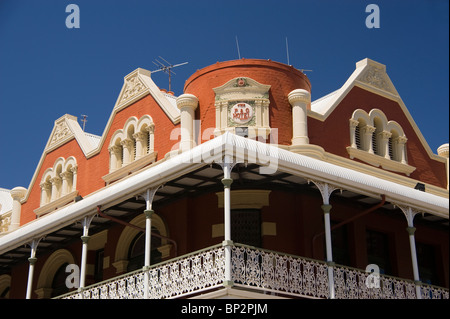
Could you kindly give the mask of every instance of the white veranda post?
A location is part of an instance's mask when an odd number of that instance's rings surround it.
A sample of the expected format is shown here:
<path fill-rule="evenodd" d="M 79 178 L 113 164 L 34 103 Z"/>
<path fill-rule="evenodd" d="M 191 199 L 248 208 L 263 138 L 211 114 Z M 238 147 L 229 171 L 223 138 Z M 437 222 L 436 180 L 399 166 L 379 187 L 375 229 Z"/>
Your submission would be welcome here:
<path fill-rule="evenodd" d="M 321 206 L 324 216 L 325 231 L 326 251 L 326 255 L 328 268 L 329 290 L 329 298 L 334 300 L 335 296 L 334 277 L 334 266 L 332 250 L 331 232 L 330 211 L 332 207 L 329 203 L 329 199 L 332 192 L 339 189 L 327 183 L 311 181 L 316 185 L 320 191 L 322 196 L 323 201 L 323 205 Z"/>
<path fill-rule="evenodd" d="M 412 261 L 413 273 L 416 291 L 416 299 L 422 299 L 421 292 L 421 284 L 418 265 L 416 247 L 415 240 L 415 236 L 414 234 L 416 229 L 414 226 L 413 221 L 415 216 L 418 212 L 413 210 L 411 207 L 404 207 L 398 204 L 398 206 L 403 212 L 407 220 L 408 227 L 406 229 L 409 235 L 410 249 L 411 257 Z"/>
<path fill-rule="evenodd" d="M 83 235 L 81 236 L 82 244 L 81 268 L 80 271 L 80 280 L 79 287 L 84 289 L 85 285 L 87 261 L 88 242 L 90 237 L 89 236 L 89 228 L 92 221 L 95 215 L 91 215 L 93 216 L 88 216 L 84 217 L 83 222 Z"/>
<path fill-rule="evenodd" d="M 151 262 L 151 230 L 152 228 L 151 219 L 154 212 L 152 208 L 152 204 L 154 196 L 156 192 L 161 186 L 155 188 L 147 189 L 146 193 L 143 195 L 146 201 L 146 208 L 144 212 L 145 216 L 145 246 L 144 269 L 144 299 L 149 299 L 149 269 Z"/>
<path fill-rule="evenodd" d="M 231 178 L 231 171 L 234 165 L 232 162 L 231 156 L 227 155 L 223 159 L 223 165 L 224 177 L 222 180 L 224 187 L 224 239 L 223 244 L 225 252 L 225 271 L 224 286 L 229 287 L 233 285 L 232 277 L 231 272 L 231 257 L 233 242 L 231 238 L 231 206 L 230 202 L 231 198 L 230 187 L 233 181 Z"/>
<path fill-rule="evenodd" d="M 26 299 L 31 299 L 32 287 L 33 284 L 34 266 L 37 260 L 36 256 L 36 252 L 38 244 L 40 240 L 41 239 L 33 239 L 29 244 L 31 248 L 30 256 L 28 260 L 29 262 L 29 266 L 28 279 L 27 284 Z"/>

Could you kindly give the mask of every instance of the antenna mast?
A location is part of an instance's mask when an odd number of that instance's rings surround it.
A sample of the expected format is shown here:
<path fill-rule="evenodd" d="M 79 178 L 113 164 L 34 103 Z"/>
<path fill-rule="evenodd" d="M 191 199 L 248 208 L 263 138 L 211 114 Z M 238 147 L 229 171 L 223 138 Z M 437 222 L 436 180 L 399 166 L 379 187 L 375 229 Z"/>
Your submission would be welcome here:
<path fill-rule="evenodd" d="M 80 115 L 82 116 L 81 122 L 83 122 L 83 133 L 85 130 L 85 125 L 87 121 L 87 117 L 89 116 L 82 114 L 84 115 Z"/>
<path fill-rule="evenodd" d="M 236 43 L 238 54 L 239 59 L 241 59 L 240 51 L 239 46 L 238 38 L 236 35 L 235 39 L 236 37 Z"/>
<path fill-rule="evenodd" d="M 288 39 L 286 36 L 286 46 L 287 60 L 287 64 L 290 65 L 289 56 L 288 40 Z"/>
<path fill-rule="evenodd" d="M 169 62 L 160 56 L 158 57 L 166 63 L 166 64 L 163 63 L 156 59 L 155 60 L 156 62 L 153 61 L 153 63 L 160 69 L 156 70 L 150 72 L 152 73 L 159 72 L 159 71 L 163 71 L 167 73 L 169 78 L 169 91 L 171 91 L 171 75 L 176 73 L 171 70 L 174 68 L 183 65 L 187 64 L 189 62 L 186 62 L 174 65 Z"/>

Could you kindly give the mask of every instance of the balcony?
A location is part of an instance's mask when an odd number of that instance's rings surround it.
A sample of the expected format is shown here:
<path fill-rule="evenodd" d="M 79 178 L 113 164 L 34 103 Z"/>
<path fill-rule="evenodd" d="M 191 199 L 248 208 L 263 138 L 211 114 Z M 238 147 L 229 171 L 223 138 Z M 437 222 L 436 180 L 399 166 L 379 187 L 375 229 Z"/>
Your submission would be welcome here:
<path fill-rule="evenodd" d="M 141 299 L 145 298 L 156 299 L 187 298 L 222 289 L 225 276 L 225 247 L 217 245 L 140 270 L 107 280 L 57 297 L 57 299 Z M 234 284 L 232 288 L 289 298 L 313 298 L 325 299 L 330 298 L 329 279 L 328 273 L 330 266 L 324 262 L 243 245 L 235 244 L 231 250 L 231 273 Z M 372 274 L 346 266 L 335 265 L 332 267 L 334 286 L 334 297 L 340 299 L 417 299 L 416 286 L 413 281 L 384 275 L 379 275 L 379 281 L 370 281 Z M 449 299 L 449 290 L 445 288 L 420 284 L 421 298 L 426 299 Z"/>

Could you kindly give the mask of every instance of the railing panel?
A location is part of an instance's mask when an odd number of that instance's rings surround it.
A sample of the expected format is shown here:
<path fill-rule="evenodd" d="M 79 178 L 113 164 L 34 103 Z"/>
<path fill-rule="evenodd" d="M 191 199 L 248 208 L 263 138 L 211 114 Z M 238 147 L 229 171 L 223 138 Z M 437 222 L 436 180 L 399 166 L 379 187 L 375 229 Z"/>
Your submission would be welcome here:
<path fill-rule="evenodd" d="M 259 288 L 268 291 L 278 291 L 282 293 L 322 298 L 328 296 L 327 264 L 304 259 L 296 258 L 283 254 L 237 245 L 232 248 L 232 278 L 235 283 L 253 288 Z"/>
<path fill-rule="evenodd" d="M 144 289 L 148 286 L 148 296 L 152 299 L 175 298 L 192 294 L 222 286 L 225 274 L 225 249 L 220 246 L 214 246 L 204 250 L 190 254 L 153 266 L 145 271 L 141 270 L 108 280 L 88 287 L 80 291 L 73 292 L 59 297 L 66 299 L 144 299 Z M 233 282 L 236 286 L 245 287 L 264 292 L 309 298 L 329 298 L 329 292 L 328 265 L 323 262 L 237 244 L 232 247 L 232 265 L 231 273 Z M 333 267 L 335 297 L 341 299 L 416 299 L 416 287 L 413 281 L 383 275 L 375 276 L 362 270 L 339 265 Z M 449 299 L 449 290 L 444 288 L 424 284 L 420 287 L 422 299 Z M 148 285 L 144 283 L 147 277 Z"/>

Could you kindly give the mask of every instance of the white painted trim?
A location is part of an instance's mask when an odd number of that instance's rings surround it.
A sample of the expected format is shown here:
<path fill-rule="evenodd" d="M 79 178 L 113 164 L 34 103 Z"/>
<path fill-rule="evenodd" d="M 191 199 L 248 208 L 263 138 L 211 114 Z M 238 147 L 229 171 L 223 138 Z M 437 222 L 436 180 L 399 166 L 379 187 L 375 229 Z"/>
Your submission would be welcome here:
<path fill-rule="evenodd" d="M 32 221 L 13 232 L 0 237 L 0 254 L 57 230 L 96 212 L 96 207 L 101 204 L 104 209 L 125 199 L 142 193 L 148 188 L 160 185 L 213 162 L 222 162 L 224 155 L 233 156 L 238 163 L 248 159 L 248 154 L 266 154 L 261 162 L 257 157 L 253 158 L 256 164 L 267 164 L 268 160 L 275 161 L 278 170 L 308 179 L 332 184 L 344 189 L 375 198 L 380 198 L 381 193 L 385 195 L 387 201 L 411 207 L 420 212 L 425 212 L 448 219 L 449 215 L 449 203 L 448 198 L 441 197 L 388 181 L 382 179 L 306 156 L 281 149 L 274 146 L 234 135 L 230 133 L 225 133 L 190 150 L 167 159 L 159 164 L 150 167 L 110 185 L 85 197 L 80 201 L 64 207 L 54 212 Z"/>

